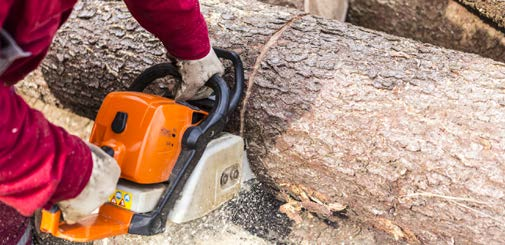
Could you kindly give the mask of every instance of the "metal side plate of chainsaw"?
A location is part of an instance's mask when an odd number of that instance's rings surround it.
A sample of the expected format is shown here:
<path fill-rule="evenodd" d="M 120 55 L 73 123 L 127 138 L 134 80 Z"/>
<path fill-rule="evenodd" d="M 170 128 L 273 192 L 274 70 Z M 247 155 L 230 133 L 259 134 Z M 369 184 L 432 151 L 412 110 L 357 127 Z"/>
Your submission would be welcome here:
<path fill-rule="evenodd" d="M 207 146 L 199 162 L 186 183 L 180 195 L 173 208 L 169 214 L 168 219 L 175 223 L 182 223 L 197 219 L 209 213 L 234 197 L 240 190 L 243 166 L 244 142 L 241 137 L 227 133 L 223 133 L 217 138 L 211 141 Z"/>
<path fill-rule="evenodd" d="M 169 214 L 168 219 L 175 223 L 184 223 L 202 217 L 220 206 L 231 199 L 239 192 L 243 178 L 248 176 L 249 165 L 244 155 L 244 142 L 241 137 L 228 133 L 222 133 L 220 136 L 210 141 L 197 165 L 191 174 L 173 208 Z M 114 204 L 132 211 L 136 213 L 143 213 L 151 211 L 158 202 L 163 192 L 165 185 L 161 184 L 147 185 L 141 185 L 125 181 L 120 181 L 115 192 L 109 199 L 110 203 Z"/>

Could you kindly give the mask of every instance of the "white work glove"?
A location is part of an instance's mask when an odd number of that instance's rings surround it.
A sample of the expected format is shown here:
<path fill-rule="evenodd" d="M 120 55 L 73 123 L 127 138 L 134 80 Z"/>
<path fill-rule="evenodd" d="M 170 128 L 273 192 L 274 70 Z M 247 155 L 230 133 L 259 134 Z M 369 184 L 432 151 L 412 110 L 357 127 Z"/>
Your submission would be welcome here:
<path fill-rule="evenodd" d="M 115 159 L 110 156 L 100 149 L 98 146 L 87 143 L 92 153 L 93 166 L 91 175 L 89 181 L 79 195 L 72 199 L 61 201 L 57 204 L 61 210 L 66 223 L 71 224 L 75 223 L 84 217 L 90 214 L 108 200 L 109 196 L 115 191 L 120 174 L 120 169 Z"/>
<path fill-rule="evenodd" d="M 202 58 L 197 60 L 182 60 L 176 59 L 176 64 L 183 80 L 179 87 L 175 89 L 175 100 L 187 100 L 192 99 L 194 100 L 206 98 L 212 93 L 212 89 L 203 85 L 215 74 L 223 75 L 224 71 L 224 67 L 211 47 L 209 54 Z"/>

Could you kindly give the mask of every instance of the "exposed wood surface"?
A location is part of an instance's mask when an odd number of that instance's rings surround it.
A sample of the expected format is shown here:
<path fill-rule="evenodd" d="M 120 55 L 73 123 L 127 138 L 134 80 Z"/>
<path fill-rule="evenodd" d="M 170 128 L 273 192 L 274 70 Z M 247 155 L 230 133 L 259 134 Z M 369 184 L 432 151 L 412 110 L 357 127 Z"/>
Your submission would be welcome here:
<path fill-rule="evenodd" d="M 249 98 L 243 105 L 244 117 L 243 126 L 250 159 L 256 173 L 284 200 L 294 207 L 301 207 L 332 221 L 339 218 L 327 215 L 343 206 L 348 206 L 346 214 L 350 219 L 365 223 L 412 243 L 505 243 L 505 66 L 501 63 L 474 55 L 445 49 L 334 21 L 304 15 L 299 11 L 273 7 L 257 2 L 243 1 L 206 0 L 202 5 L 215 46 L 235 50 L 244 58 L 248 79 L 252 73 L 256 74 L 247 86 Z M 53 94 L 59 103 L 91 118 L 107 92 L 125 88 L 139 72 L 148 66 L 164 60 L 164 50 L 156 39 L 141 29 L 131 17 L 122 3 L 90 1 L 80 8 L 60 32 L 42 68 L 49 90 L 40 93 Z M 239 129 L 239 112 L 232 119 L 234 131 Z M 30 84 L 22 84 L 19 89 L 27 88 Z"/>

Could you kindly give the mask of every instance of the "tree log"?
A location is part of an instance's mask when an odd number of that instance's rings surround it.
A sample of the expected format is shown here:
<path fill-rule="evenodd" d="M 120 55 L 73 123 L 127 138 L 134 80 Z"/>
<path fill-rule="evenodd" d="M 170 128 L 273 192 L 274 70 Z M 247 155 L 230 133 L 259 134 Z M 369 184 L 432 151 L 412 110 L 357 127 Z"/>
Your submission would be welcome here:
<path fill-rule="evenodd" d="M 462 6 L 455 0 L 398 0 L 394 1 L 368 0 L 350 0 L 350 7 L 347 20 L 354 24 L 400 36 L 414 39 L 444 47 L 479 54 L 500 61 L 505 61 L 505 34 L 482 20 L 476 15 Z"/>
<path fill-rule="evenodd" d="M 279 194 L 280 199 L 334 221 L 333 213 L 347 205 L 345 216 L 374 226 L 408 242 L 442 243 L 505 243 L 505 65 L 476 55 L 449 50 L 339 22 L 305 15 L 298 11 L 271 6 L 250 0 L 206 0 L 201 3 L 214 45 L 241 53 L 247 71 L 247 91 L 241 110 L 231 119 L 236 132 L 240 126 L 247 142 L 249 158 L 257 175 Z M 20 91 L 35 90 L 54 95 L 61 104 L 92 118 L 107 92 L 125 89 L 135 76 L 148 66 L 165 61 L 163 48 L 157 40 L 136 24 L 122 3 L 87 1 L 79 6 L 69 21 L 60 31 L 42 68 L 49 91 L 44 91 L 44 85 L 25 83 L 19 86 Z"/>
<path fill-rule="evenodd" d="M 505 61 L 505 22 L 503 17 L 505 2 L 499 1 L 471 0 L 399 0 L 393 1 L 371 0 L 350 0 L 347 22 L 399 36 L 406 37 L 448 48 L 477 54 L 500 61 Z M 295 7 L 302 10 L 304 0 L 259 0 L 268 3 L 278 5 Z M 458 3 L 465 5 L 467 9 Z"/>
<path fill-rule="evenodd" d="M 489 21 L 494 25 L 501 29 L 503 31 L 505 31 L 505 2 L 498 0 L 487 1 L 483 0 L 456 0 L 466 6 L 471 10 L 484 18 Z"/>

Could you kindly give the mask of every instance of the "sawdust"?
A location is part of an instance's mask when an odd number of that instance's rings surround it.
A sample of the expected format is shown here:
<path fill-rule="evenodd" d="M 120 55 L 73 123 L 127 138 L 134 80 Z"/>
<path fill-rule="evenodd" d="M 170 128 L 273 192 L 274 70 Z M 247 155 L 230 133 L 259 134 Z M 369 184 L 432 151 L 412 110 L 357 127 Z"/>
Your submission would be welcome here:
<path fill-rule="evenodd" d="M 286 217 L 277 211 L 280 203 L 273 198 L 273 196 L 266 192 L 262 184 L 253 179 L 245 185 L 238 196 L 217 210 L 202 218 L 194 221 L 182 224 L 167 223 L 167 227 L 165 232 L 158 235 L 146 237 L 147 236 L 127 235 L 106 239 L 93 243 L 102 245 L 117 244 L 238 244 L 268 244 L 281 241 L 286 238 L 290 231 L 291 221 Z"/>

